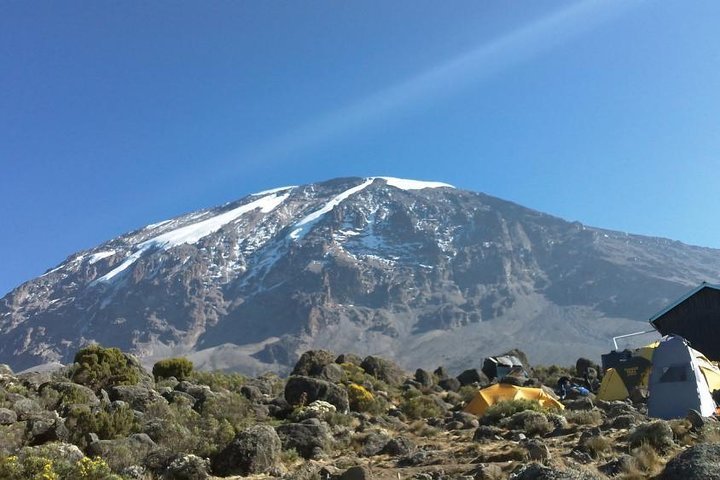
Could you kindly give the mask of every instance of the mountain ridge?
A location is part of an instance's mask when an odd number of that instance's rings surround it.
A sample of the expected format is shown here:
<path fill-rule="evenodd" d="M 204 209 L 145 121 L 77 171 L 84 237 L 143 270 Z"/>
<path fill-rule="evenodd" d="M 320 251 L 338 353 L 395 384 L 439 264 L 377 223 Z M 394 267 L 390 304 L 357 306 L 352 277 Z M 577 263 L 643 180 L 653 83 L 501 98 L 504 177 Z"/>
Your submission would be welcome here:
<path fill-rule="evenodd" d="M 0 361 L 20 368 L 44 361 L 69 361 L 72 351 L 90 341 L 119 346 L 149 359 L 178 354 L 190 355 L 198 364 L 259 373 L 262 369 L 287 370 L 302 349 L 344 345 L 343 350 L 386 355 L 408 364 L 443 363 L 460 368 L 474 357 L 531 342 L 531 356 L 541 361 L 563 361 L 586 351 L 598 353 L 608 349 L 610 336 L 634 330 L 655 311 L 701 281 L 718 281 L 720 250 L 685 245 L 680 242 L 589 227 L 480 193 L 461 190 L 446 184 L 384 177 L 351 177 L 257 192 L 233 202 L 148 225 L 67 257 L 65 262 L 17 288 L 0 300 Z"/>

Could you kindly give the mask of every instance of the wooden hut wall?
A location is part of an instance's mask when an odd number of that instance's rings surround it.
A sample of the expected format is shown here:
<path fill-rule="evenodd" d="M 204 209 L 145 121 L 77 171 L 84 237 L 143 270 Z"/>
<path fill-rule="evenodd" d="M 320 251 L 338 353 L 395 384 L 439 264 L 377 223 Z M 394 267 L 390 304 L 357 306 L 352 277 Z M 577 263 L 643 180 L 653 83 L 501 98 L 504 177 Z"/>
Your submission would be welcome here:
<path fill-rule="evenodd" d="M 656 319 L 652 322 L 662 335 L 673 334 L 682 336 L 690 342 L 691 346 L 713 360 L 720 360 L 720 290 L 709 287 L 700 290 Z"/>

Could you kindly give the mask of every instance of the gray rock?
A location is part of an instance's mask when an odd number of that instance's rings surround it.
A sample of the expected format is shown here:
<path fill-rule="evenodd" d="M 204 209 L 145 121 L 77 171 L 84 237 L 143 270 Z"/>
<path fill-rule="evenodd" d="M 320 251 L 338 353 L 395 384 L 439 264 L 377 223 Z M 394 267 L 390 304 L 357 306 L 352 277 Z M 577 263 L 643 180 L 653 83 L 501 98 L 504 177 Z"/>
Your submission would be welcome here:
<path fill-rule="evenodd" d="M 24 420 L 28 419 L 32 415 L 44 411 L 44 410 L 40 404 L 34 400 L 27 398 L 21 398 L 13 403 L 12 410 L 16 413 L 19 420 Z"/>
<path fill-rule="evenodd" d="M 321 371 L 318 377 L 333 383 L 338 383 L 342 381 L 346 378 L 345 370 L 337 363 L 332 363 L 322 367 Z"/>
<path fill-rule="evenodd" d="M 77 462 L 85 456 L 79 448 L 72 444 L 60 442 L 52 442 L 43 445 L 23 447 L 18 453 L 18 457 L 22 458 L 33 457 L 43 457 L 55 461 L 67 461 L 71 463 Z"/>
<path fill-rule="evenodd" d="M 480 464 L 471 472 L 475 480 L 498 480 L 505 479 L 504 473 L 499 465 L 492 463 L 488 463 L 486 464 Z"/>
<path fill-rule="evenodd" d="M 263 400 L 264 396 L 260 389 L 256 386 L 250 385 L 242 385 L 240 392 L 246 398 L 250 401 L 254 403 L 258 403 Z"/>
<path fill-rule="evenodd" d="M 458 381 L 464 386 L 476 384 L 483 386 L 489 384 L 489 380 L 484 373 L 477 369 L 473 368 L 474 369 L 467 369 L 457 376 Z"/>
<path fill-rule="evenodd" d="M 348 412 L 349 406 L 347 392 L 344 388 L 324 380 L 309 377 L 299 376 L 291 376 L 288 380 L 285 387 L 285 398 L 290 405 L 298 405 L 302 403 L 306 405 L 318 400 L 322 400 L 332 404 L 341 412 Z"/>
<path fill-rule="evenodd" d="M 328 351 L 324 350 L 310 350 L 303 353 L 295 365 L 291 375 L 308 376 L 312 377 L 320 375 L 323 368 L 327 365 L 335 363 L 335 355 Z"/>
<path fill-rule="evenodd" d="M 365 436 L 362 442 L 362 447 L 359 453 L 363 456 L 372 456 L 380 454 L 391 439 L 391 438 L 388 434 L 372 432 Z"/>
<path fill-rule="evenodd" d="M 487 425 L 480 425 L 475 431 L 473 437 L 473 441 L 484 443 L 495 440 L 497 438 L 503 433 L 502 429 L 498 427 Z"/>
<path fill-rule="evenodd" d="M 339 364 L 347 363 L 359 366 L 361 365 L 363 359 L 357 355 L 349 353 L 351 354 L 341 354 L 336 358 L 335 362 Z"/>
<path fill-rule="evenodd" d="M 210 478 L 209 471 L 209 461 L 192 454 L 180 454 L 169 464 L 164 473 L 164 478 L 168 480 L 205 480 Z"/>
<path fill-rule="evenodd" d="M 392 438 L 382 449 L 381 453 L 393 456 L 403 456 L 411 454 L 416 448 L 414 443 L 408 438 L 404 436 L 397 436 L 399 437 Z"/>
<path fill-rule="evenodd" d="M 339 480 L 372 480 L 374 477 L 371 471 L 365 466 L 353 466 L 348 469 L 340 475 Z"/>
<path fill-rule="evenodd" d="M 123 401 L 130 405 L 133 410 L 137 410 L 143 412 L 147 410 L 150 406 L 156 403 L 167 404 L 167 400 L 154 390 L 139 384 L 137 385 L 118 385 L 110 387 L 108 393 L 111 401 Z"/>
<path fill-rule="evenodd" d="M 588 397 L 583 397 L 575 399 L 562 401 L 563 403 L 568 410 L 592 410 L 594 407 L 593 401 Z"/>
<path fill-rule="evenodd" d="M 39 395 L 52 398 L 57 396 L 57 401 L 51 407 L 54 409 L 59 409 L 66 405 L 75 404 L 80 404 L 92 406 L 99 405 L 100 401 L 92 390 L 85 386 L 71 382 L 58 382 L 53 381 L 42 384 L 39 388 Z"/>
<path fill-rule="evenodd" d="M 28 426 L 28 436 L 30 445 L 40 445 L 48 442 L 57 441 L 64 441 L 68 439 L 69 433 L 64 424 L 64 420 L 54 411 L 45 411 L 30 415 L 27 420 Z"/>
<path fill-rule="evenodd" d="M 580 470 L 562 470 L 541 465 L 537 463 L 521 466 L 510 475 L 509 480 L 600 480 L 599 476 Z"/>
<path fill-rule="evenodd" d="M 5 408 L 0 408 L 0 425 L 9 425 L 15 423 L 18 419 L 17 414 L 12 410 Z"/>
<path fill-rule="evenodd" d="M 213 472 L 221 476 L 261 474 L 265 472 L 279 462 L 282 445 L 280 438 L 272 427 L 265 425 L 256 425 L 238 433 L 233 441 L 220 452 L 213 460 Z"/>
<path fill-rule="evenodd" d="M 417 369 L 414 375 L 415 381 L 419 383 L 423 387 L 431 387 L 434 383 L 434 379 L 433 375 L 429 372 L 425 370 L 421 369 Z"/>
<path fill-rule="evenodd" d="M 645 442 L 657 450 L 664 452 L 670 449 L 675 445 L 674 440 L 674 435 L 670 424 L 664 420 L 657 420 L 650 423 L 639 425 L 628 435 L 628 440 L 633 447 L 639 446 Z"/>
<path fill-rule="evenodd" d="M 449 377 L 451 378 L 446 378 L 439 381 L 438 384 L 443 390 L 448 391 L 456 392 L 460 389 L 461 385 L 460 381 L 456 378 Z"/>
<path fill-rule="evenodd" d="M 530 439 L 522 442 L 522 446 L 527 450 L 528 454 L 528 458 L 535 461 L 546 462 L 550 457 L 550 451 L 547 445 L 543 441 L 536 439 Z"/>
<path fill-rule="evenodd" d="M 13 372 L 9 365 L 5 364 L 0 364 L 0 375 L 4 375 L 11 376 L 13 375 Z"/>
<path fill-rule="evenodd" d="M 279 425 L 276 430 L 281 440 L 284 449 L 295 449 L 302 458 L 310 459 L 321 455 L 330 448 L 332 441 L 331 433 L 327 425 L 314 418 L 312 418 L 302 422 Z"/>
<path fill-rule="evenodd" d="M 709 444 L 699 444 L 691 447 L 681 453 L 669 461 L 660 477 L 663 480 L 720 480 L 720 443 L 711 443 Z"/>
<path fill-rule="evenodd" d="M 397 386 L 401 385 L 406 375 L 404 371 L 399 366 L 393 362 L 379 357 L 371 356 L 367 356 L 362 362 L 361 367 L 368 374 L 386 383 L 391 386 Z"/>
<path fill-rule="evenodd" d="M 628 429 L 634 426 L 638 422 L 635 416 L 631 414 L 625 414 L 617 416 L 613 419 L 611 424 L 612 428 L 621 429 Z"/>

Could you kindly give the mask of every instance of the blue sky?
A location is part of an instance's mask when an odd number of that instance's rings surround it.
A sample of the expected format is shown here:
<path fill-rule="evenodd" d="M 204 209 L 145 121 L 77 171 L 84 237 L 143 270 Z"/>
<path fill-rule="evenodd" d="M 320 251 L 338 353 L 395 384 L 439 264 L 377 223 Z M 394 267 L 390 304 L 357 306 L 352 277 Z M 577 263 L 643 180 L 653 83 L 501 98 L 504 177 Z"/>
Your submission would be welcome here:
<path fill-rule="evenodd" d="M 318 181 L 340 176 L 384 175 L 442 181 L 511 200 L 535 209 L 594 226 L 665 237 L 703 246 L 720 247 L 720 225 L 714 217 L 720 206 L 720 44 L 717 27 L 720 5 L 716 0 L 680 1 L 420 1 L 246 1 L 240 2 L 50 2 L 0 1 L 0 294 L 60 263 L 65 257 L 130 230 L 192 210 L 220 204 L 266 188 Z"/>

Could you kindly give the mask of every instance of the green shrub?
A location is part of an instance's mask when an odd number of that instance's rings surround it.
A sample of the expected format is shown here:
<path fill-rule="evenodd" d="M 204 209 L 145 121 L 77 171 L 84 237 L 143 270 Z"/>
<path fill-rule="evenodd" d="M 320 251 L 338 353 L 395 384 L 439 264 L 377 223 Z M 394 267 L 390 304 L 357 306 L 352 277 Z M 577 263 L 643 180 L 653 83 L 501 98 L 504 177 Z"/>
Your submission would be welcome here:
<path fill-rule="evenodd" d="M 539 402 L 534 400 L 520 399 L 512 400 L 501 401 L 489 407 L 483 416 L 483 423 L 490 424 L 495 423 L 504 418 L 510 417 L 516 413 L 527 410 L 538 411 L 542 411 L 543 409 Z"/>
<path fill-rule="evenodd" d="M 215 392 L 225 390 L 239 393 L 241 388 L 246 383 L 246 378 L 242 375 L 238 373 L 212 372 L 193 371 L 190 375 L 190 380 L 195 384 L 208 386 Z"/>
<path fill-rule="evenodd" d="M 99 345 L 92 345 L 77 351 L 74 361 L 76 365 L 71 377 L 74 382 L 84 385 L 96 391 L 115 385 L 136 385 L 140 379 L 138 369 L 131 364 L 130 360 L 118 348 L 106 348 Z"/>
<path fill-rule="evenodd" d="M 96 433 L 100 439 L 112 439 L 124 437 L 137 430 L 137 421 L 131 408 L 127 405 L 111 410 L 107 408 L 101 409 L 92 409 L 87 406 L 75 406 L 67 411 L 66 424 L 71 432 L 71 439 L 77 446 L 84 446 L 84 438 L 87 433 Z"/>
<path fill-rule="evenodd" d="M 417 396 L 403 401 L 400 406 L 400 410 L 410 419 L 417 419 L 437 417 L 443 415 L 443 410 L 432 398 L 425 396 Z"/>
<path fill-rule="evenodd" d="M 182 381 L 188 378 L 193 370 L 193 363 L 185 357 L 178 357 L 158 361 L 154 365 L 152 371 L 154 377 L 156 381 L 162 378 L 166 378 L 175 377 L 177 380 Z"/>

